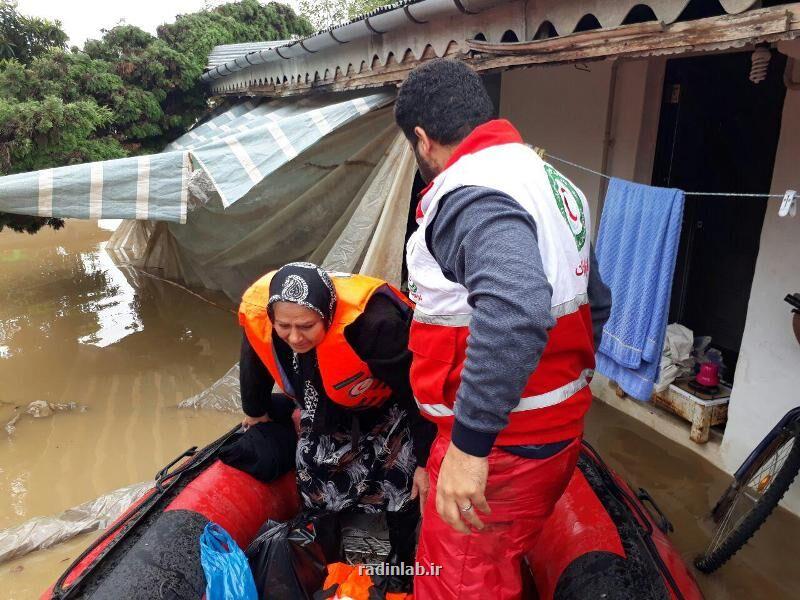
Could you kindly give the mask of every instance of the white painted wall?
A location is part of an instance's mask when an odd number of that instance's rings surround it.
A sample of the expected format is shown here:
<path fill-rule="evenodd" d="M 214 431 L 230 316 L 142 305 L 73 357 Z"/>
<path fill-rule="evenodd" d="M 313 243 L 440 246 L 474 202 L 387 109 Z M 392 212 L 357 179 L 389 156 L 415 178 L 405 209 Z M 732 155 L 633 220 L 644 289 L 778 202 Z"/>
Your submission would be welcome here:
<path fill-rule="evenodd" d="M 772 201 L 768 207 L 762 231 L 759 253 L 749 303 L 746 323 L 729 410 L 729 418 L 722 444 L 722 457 L 725 469 L 732 473 L 756 444 L 789 409 L 800 405 L 800 348 L 792 332 L 790 307 L 782 300 L 787 293 L 800 292 L 800 216 L 793 218 L 778 218 L 779 201 Z M 771 188 L 772 193 L 783 193 L 787 189 L 800 189 L 800 90 L 789 90 L 785 100 L 781 132 Z M 785 497 L 784 505 L 795 513 L 800 513 L 800 485 L 796 482 Z M 800 81 L 800 67 L 795 66 L 794 79 Z"/>
<path fill-rule="evenodd" d="M 619 61 L 615 79 L 611 61 L 589 63 L 578 68 L 572 65 L 550 66 L 508 71 L 502 73 L 500 116 L 509 119 L 517 126 L 526 142 L 578 164 L 619 177 L 649 183 L 652 169 L 664 68 L 662 59 Z M 599 223 L 599 200 L 605 195 L 606 185 L 603 179 L 552 159 L 547 159 L 582 190 L 589 200 L 593 218 L 593 235 Z M 603 160 L 612 77 L 615 81 L 606 163 L 604 167 Z"/>
<path fill-rule="evenodd" d="M 597 62 L 586 66 L 589 70 L 581 70 L 572 65 L 539 67 L 509 71 L 502 73 L 500 116 L 509 119 L 520 131 L 526 143 L 543 148 L 556 155 L 596 170 L 601 168 L 611 69 L 611 62 Z M 597 205 L 602 183 L 598 177 L 548 159 L 560 171 L 582 190 L 588 199 L 595 226 L 597 222 Z"/>

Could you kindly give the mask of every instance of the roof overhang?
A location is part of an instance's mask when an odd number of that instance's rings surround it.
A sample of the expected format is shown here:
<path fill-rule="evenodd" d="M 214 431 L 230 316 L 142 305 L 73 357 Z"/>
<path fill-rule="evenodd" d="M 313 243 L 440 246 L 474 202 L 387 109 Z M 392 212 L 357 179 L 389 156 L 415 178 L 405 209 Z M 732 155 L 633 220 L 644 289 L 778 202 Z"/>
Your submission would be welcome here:
<path fill-rule="evenodd" d="M 470 64 L 479 71 L 488 72 L 526 66 L 588 61 L 625 57 L 639 57 L 696 52 L 719 51 L 761 43 L 795 39 L 800 36 L 800 2 L 689 21 L 672 22 L 656 21 L 598 29 L 543 39 L 518 42 L 499 42 L 497 33 L 513 15 L 507 12 L 521 8 L 514 3 L 507 3 L 487 11 L 480 22 L 468 30 L 460 29 L 466 35 L 458 42 L 439 32 L 437 46 L 427 43 L 416 53 L 409 49 L 399 56 L 390 52 L 384 62 L 375 54 L 370 65 L 363 61 L 356 67 L 350 61 L 330 74 L 330 66 L 321 76 L 317 70 L 311 74 L 273 77 L 255 68 L 238 73 L 213 88 L 216 93 L 222 94 L 276 97 L 319 92 L 332 92 L 397 85 L 402 82 L 409 71 L 426 60 L 443 56 L 457 58 Z M 302 61 L 287 61 L 285 69 L 299 68 Z M 486 30 L 493 31 L 494 36 L 476 35 Z M 328 64 L 335 65 L 335 57 L 330 57 Z M 490 42 L 475 38 L 486 37 Z M 370 51 L 363 48 L 356 53 Z"/>
<path fill-rule="evenodd" d="M 307 37 L 266 48 L 253 48 L 223 62 L 209 61 L 209 70 L 202 75 L 202 80 L 211 84 L 216 91 L 220 81 L 251 67 L 264 67 L 258 70 L 275 71 L 276 66 L 282 72 L 288 65 L 283 61 L 290 61 L 297 66 L 316 55 L 331 57 L 340 46 L 361 42 L 390 33 L 404 30 L 409 25 L 424 25 L 439 18 L 454 15 L 476 15 L 489 8 L 503 4 L 507 4 L 509 0 L 403 0 L 385 6 L 345 23 L 321 31 Z M 218 46 L 211 54 L 220 54 Z M 276 76 L 281 82 L 285 74 Z"/>

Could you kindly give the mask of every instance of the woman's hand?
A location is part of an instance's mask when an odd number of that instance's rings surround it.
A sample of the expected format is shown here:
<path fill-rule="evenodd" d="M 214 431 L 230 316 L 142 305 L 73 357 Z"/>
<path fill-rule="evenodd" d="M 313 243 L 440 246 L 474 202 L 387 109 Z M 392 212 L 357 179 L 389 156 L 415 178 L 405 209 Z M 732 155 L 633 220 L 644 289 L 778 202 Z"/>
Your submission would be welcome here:
<path fill-rule="evenodd" d="M 242 427 L 246 430 L 257 423 L 265 423 L 270 421 L 270 417 L 266 414 L 260 417 L 255 417 L 245 416 L 242 422 Z"/>
<path fill-rule="evenodd" d="M 420 500 L 420 512 L 423 512 L 430 485 L 428 473 L 424 467 L 416 467 L 413 477 L 413 483 L 411 493 L 411 498 L 412 500 L 419 496 Z"/>

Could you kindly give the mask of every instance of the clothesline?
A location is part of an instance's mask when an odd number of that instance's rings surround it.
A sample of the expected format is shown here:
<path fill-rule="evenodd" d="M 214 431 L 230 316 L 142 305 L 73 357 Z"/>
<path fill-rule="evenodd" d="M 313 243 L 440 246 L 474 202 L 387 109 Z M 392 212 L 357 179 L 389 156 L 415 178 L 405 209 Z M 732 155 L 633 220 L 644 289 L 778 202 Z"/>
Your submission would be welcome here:
<path fill-rule="evenodd" d="M 736 193 L 714 192 L 690 192 L 683 192 L 687 196 L 714 196 L 737 197 L 751 197 L 784 198 L 785 194 L 751 193 Z M 540 156 L 547 156 L 547 157 L 600 177 L 610 180 L 612 177 L 608 175 L 557 156 L 556 156 L 545 150 L 540 148 L 534 148 Z"/>

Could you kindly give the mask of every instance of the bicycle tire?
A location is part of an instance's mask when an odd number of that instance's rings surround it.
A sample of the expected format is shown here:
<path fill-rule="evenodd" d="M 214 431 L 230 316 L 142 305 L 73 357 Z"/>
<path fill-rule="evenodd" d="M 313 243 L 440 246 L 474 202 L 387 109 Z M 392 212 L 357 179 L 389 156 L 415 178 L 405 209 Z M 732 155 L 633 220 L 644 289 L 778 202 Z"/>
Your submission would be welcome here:
<path fill-rule="evenodd" d="M 746 471 L 738 476 L 734 475 L 735 479 L 722 495 L 711 511 L 711 515 L 714 522 L 718 524 L 725 516 L 729 509 L 731 504 L 736 498 L 739 489 L 742 483 L 750 481 L 752 478 L 775 453 L 779 451 L 782 446 L 794 436 L 789 429 L 781 429 L 773 440 L 761 450 L 759 454 L 755 456 Z"/>
<path fill-rule="evenodd" d="M 794 439 L 793 446 L 771 485 L 734 529 L 728 534 L 727 538 L 712 551 L 702 555 L 696 559 L 695 564 L 698 570 L 706 574 L 712 573 L 723 565 L 742 548 L 763 524 L 778 504 L 800 471 L 800 433 L 793 433 L 786 438 L 787 442 Z M 754 468 L 750 470 L 747 477 L 743 478 L 746 483 L 754 471 L 758 470 L 775 451 L 774 447 L 768 447 L 765 452 L 766 456 L 756 461 Z M 733 486 L 725 492 L 728 497 L 731 493 Z"/>

